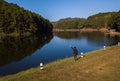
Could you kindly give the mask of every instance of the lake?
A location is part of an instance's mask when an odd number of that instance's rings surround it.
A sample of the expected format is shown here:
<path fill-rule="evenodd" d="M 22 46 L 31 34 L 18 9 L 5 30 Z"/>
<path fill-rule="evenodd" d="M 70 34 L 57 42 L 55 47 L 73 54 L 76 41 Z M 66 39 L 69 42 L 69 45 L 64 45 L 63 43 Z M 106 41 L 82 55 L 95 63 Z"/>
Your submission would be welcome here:
<path fill-rule="evenodd" d="M 58 32 L 53 34 L 55 35 L 47 37 L 45 35 L 44 37 L 38 36 L 20 37 L 0 37 L 0 76 L 2 76 L 19 72 L 23 70 L 24 70 L 38 66 L 39 66 L 40 62 L 46 64 L 50 62 L 69 57 L 73 56 L 71 46 L 76 46 L 80 55 L 81 51 L 82 52 L 84 53 L 103 48 L 103 46 L 109 46 L 117 44 L 120 39 L 118 36 L 114 36 L 106 35 L 100 32 Z"/>

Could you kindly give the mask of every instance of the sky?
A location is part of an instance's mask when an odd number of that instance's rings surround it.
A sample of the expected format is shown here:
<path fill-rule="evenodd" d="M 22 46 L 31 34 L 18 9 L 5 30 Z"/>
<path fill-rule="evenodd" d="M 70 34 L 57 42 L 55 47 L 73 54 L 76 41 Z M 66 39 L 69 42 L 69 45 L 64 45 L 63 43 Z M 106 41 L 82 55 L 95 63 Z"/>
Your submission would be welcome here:
<path fill-rule="evenodd" d="M 19 6 L 36 13 L 39 14 L 45 18 L 50 20 L 51 21 L 59 21 L 57 20 L 65 18 L 69 17 L 73 18 L 75 17 L 82 18 L 86 18 L 92 15 L 103 12 L 108 12 L 119 11 L 120 9 L 120 0 L 5 0 L 8 2 L 17 4 Z"/>

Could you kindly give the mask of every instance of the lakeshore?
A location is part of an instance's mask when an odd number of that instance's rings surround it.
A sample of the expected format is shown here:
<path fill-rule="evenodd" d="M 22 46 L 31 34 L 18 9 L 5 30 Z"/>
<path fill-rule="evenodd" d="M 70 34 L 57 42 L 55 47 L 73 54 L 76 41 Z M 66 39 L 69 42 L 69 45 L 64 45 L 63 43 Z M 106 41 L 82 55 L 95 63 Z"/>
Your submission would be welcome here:
<path fill-rule="evenodd" d="M 112 36 L 116 35 L 120 36 L 120 32 L 116 32 L 114 29 L 110 30 L 109 30 L 105 28 L 97 29 L 87 28 L 83 28 L 81 29 L 53 29 L 54 32 L 95 32 L 93 31 L 103 32 L 104 34 L 108 34 Z"/>
<path fill-rule="evenodd" d="M 40 70 L 40 68 L 39 66 L 34 68 L 32 68 L 28 70 L 20 72 L 16 74 L 12 74 L 7 76 L 0 77 L 0 81 L 119 81 L 120 77 L 119 79 L 120 69 L 119 71 L 120 66 L 119 64 L 120 64 L 119 60 L 120 58 L 120 46 L 116 46 L 111 46 L 106 48 L 106 50 L 102 49 L 94 51 L 87 53 L 86 53 L 84 58 L 80 58 L 80 56 L 78 56 L 79 59 L 75 62 L 73 59 L 73 57 L 62 59 L 64 60 L 60 60 L 44 65 L 44 70 Z"/>

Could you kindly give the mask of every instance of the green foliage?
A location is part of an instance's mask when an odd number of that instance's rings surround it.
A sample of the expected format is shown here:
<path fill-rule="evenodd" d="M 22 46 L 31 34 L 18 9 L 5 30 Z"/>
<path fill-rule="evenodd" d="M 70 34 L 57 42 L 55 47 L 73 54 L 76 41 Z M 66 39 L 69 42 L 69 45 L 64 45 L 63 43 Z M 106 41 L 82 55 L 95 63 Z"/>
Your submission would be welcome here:
<path fill-rule="evenodd" d="M 63 29 L 69 28 L 67 29 L 74 28 L 72 29 L 80 28 L 84 28 L 82 27 L 87 28 L 98 28 L 96 29 L 104 28 L 108 28 L 117 29 L 115 30 L 120 31 L 120 11 L 118 12 L 114 12 L 100 13 L 90 16 L 86 19 L 80 18 L 70 18 L 62 19 L 56 22 L 53 22 L 54 28 Z"/>
<path fill-rule="evenodd" d="M 95 28 L 103 28 L 103 27 L 107 28 L 108 26 L 108 22 L 112 14 L 116 13 L 114 12 L 109 12 L 105 13 L 101 13 L 93 15 L 89 17 L 88 18 L 87 20 L 90 27 Z"/>
<path fill-rule="evenodd" d="M 116 31 L 120 31 L 120 11 L 112 15 L 109 21 L 109 27 L 112 29 L 116 29 Z"/>
<path fill-rule="evenodd" d="M 54 27 L 57 28 L 64 29 L 69 28 L 70 29 L 74 28 L 74 29 L 83 27 L 86 19 L 80 18 L 65 18 L 67 19 L 62 19 L 57 22 L 53 22 Z"/>
<path fill-rule="evenodd" d="M 15 4 L 11 3 L 8 3 L 3 0 L 1 0 L 0 3 L 0 33 L 2 32 L 6 34 L 14 33 L 15 32 L 20 34 L 20 35 L 28 32 L 33 34 L 34 33 L 47 34 L 45 33 L 49 34 L 47 33 L 52 33 L 52 24 L 46 19 L 45 19 L 41 16 L 35 13 L 29 11 L 22 8 L 21 8 Z"/>

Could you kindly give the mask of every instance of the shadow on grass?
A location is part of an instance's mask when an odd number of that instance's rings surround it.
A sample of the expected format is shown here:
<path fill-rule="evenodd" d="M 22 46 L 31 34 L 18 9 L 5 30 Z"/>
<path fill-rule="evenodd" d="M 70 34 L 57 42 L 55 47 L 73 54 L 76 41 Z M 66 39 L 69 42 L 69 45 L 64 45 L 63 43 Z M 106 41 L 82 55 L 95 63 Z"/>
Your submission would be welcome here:
<path fill-rule="evenodd" d="M 82 58 L 85 58 L 85 55 L 79 55 L 81 56 L 77 56 L 77 60 L 75 61 L 77 61 Z"/>

